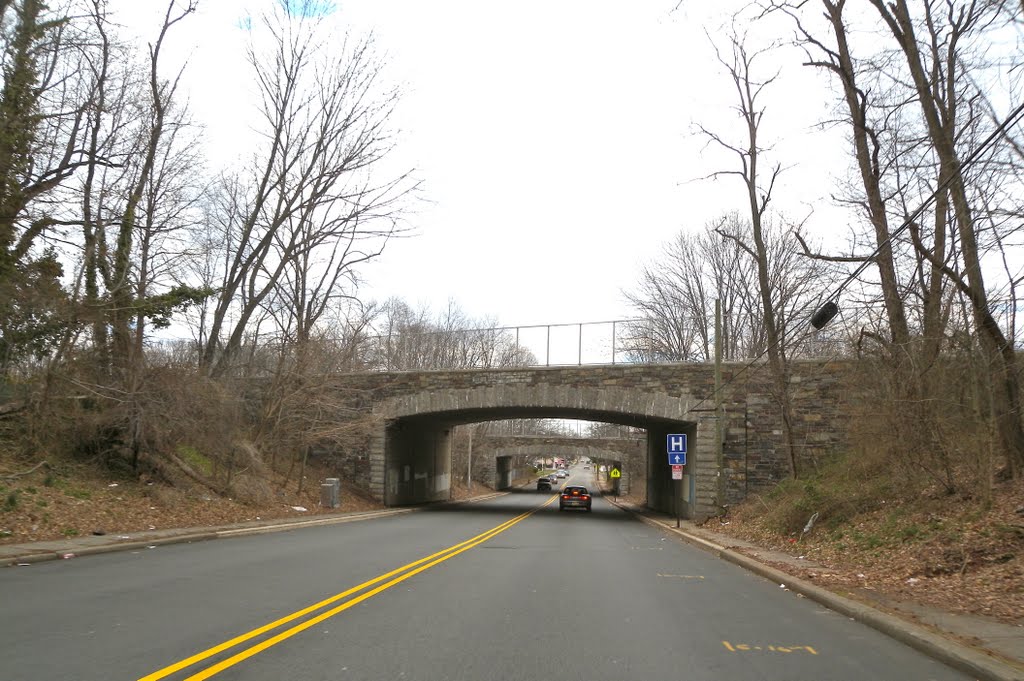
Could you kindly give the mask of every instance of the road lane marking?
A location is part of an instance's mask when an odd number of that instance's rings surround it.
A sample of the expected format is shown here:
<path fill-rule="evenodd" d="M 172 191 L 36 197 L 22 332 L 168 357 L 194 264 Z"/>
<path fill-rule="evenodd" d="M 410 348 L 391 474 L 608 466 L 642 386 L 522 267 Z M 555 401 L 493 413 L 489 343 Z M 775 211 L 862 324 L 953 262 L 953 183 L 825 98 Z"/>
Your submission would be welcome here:
<path fill-rule="evenodd" d="M 405 580 L 476 546 L 505 531 L 528 517 L 541 508 L 550 504 L 557 497 L 553 497 L 542 505 L 503 524 L 476 540 L 469 540 L 455 547 L 461 547 L 414 569 L 330 610 L 282 632 L 269 639 L 240 652 L 225 660 L 188 677 L 185 681 L 202 681 L 299 633 L 376 595 Z"/>
<path fill-rule="evenodd" d="M 143 677 L 137 681 L 157 681 L 197 663 L 295 620 L 413 568 L 415 569 L 365 594 L 304 623 L 294 627 L 258 645 L 244 651 L 187 679 L 189 681 L 204 679 L 301 631 L 379 593 L 404 580 L 482 543 L 511 527 L 554 501 L 558 496 L 553 496 L 540 506 L 473 537 L 372 579 L 258 628 L 238 636 Z"/>
<path fill-rule="evenodd" d="M 481 538 L 526 515 L 526 513 L 462 542 L 410 563 L 351 588 L 270 623 L 215 646 L 139 679 L 139 681 L 156 681 L 237 645 L 331 604 L 400 573 Z"/>
<path fill-rule="evenodd" d="M 770 645 L 762 646 L 756 646 L 748 644 L 733 643 L 723 640 L 722 644 L 731 652 L 762 651 L 766 651 L 788 653 L 800 651 L 804 651 L 812 655 L 818 655 L 818 653 L 813 647 L 805 645 L 799 646 L 790 645 L 788 646 Z"/>
<path fill-rule="evenodd" d="M 706 578 L 701 575 L 693 575 L 671 574 L 657 573 L 657 576 L 663 578 L 668 578 L 691 579 L 702 580 Z"/>

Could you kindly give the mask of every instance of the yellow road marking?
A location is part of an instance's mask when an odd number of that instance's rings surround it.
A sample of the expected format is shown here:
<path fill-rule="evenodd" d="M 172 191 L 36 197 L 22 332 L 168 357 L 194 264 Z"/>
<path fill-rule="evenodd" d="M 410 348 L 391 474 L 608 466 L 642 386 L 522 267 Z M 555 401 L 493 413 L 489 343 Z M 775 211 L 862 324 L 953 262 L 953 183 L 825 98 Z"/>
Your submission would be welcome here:
<path fill-rule="evenodd" d="M 480 544 L 506 530 L 536 511 L 532 511 L 511 521 L 487 536 L 404 574 L 372 590 L 326 612 L 293 627 L 263 642 L 246 649 L 223 661 L 187 678 L 186 681 L 202 681 L 298 633 L 338 614 L 409 578 Z M 545 505 L 550 503 L 550 499 Z"/>
<path fill-rule="evenodd" d="M 328 612 L 294 627 L 258 645 L 244 651 L 187 679 L 189 681 L 205 679 L 303 630 L 379 593 L 404 580 L 482 543 L 511 527 L 558 498 L 554 495 L 540 506 L 471 538 L 379 576 L 244 634 L 238 636 L 143 677 L 137 681 L 157 681 L 194 664 L 329 605 L 371 586 L 419 565 L 420 567 Z"/>
<path fill-rule="evenodd" d="M 657 573 L 657 577 L 668 578 L 693 579 L 702 580 L 706 577 L 699 575 L 691 575 L 673 574 L 669 574 Z"/>
<path fill-rule="evenodd" d="M 723 639 L 722 643 L 730 652 L 745 651 L 761 651 L 766 650 L 774 652 L 789 653 L 799 651 L 805 651 L 812 655 L 818 655 L 818 652 L 812 646 L 781 646 L 775 645 L 759 646 L 737 643 L 733 644 Z"/>

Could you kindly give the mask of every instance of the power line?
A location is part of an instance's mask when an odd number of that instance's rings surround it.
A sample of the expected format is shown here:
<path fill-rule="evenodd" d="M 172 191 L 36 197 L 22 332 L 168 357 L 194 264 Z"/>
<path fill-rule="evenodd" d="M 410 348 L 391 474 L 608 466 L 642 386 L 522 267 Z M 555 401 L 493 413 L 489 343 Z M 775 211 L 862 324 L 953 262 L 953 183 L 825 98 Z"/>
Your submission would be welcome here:
<path fill-rule="evenodd" d="M 902 224 L 875 248 L 869 256 L 862 261 L 838 288 L 833 295 L 825 300 L 831 300 L 836 297 L 858 276 L 868 267 L 883 248 L 891 244 L 894 239 L 910 228 L 921 215 L 934 201 L 958 176 L 962 178 L 963 172 L 975 163 L 986 149 L 1013 124 L 1024 114 L 1024 102 L 1008 115 L 1006 119 L 962 162 L 957 170 L 945 178 L 921 205 L 906 218 Z"/>
<path fill-rule="evenodd" d="M 940 182 L 934 191 L 904 221 L 901 225 L 876 247 L 829 296 L 819 296 L 819 300 L 825 299 L 825 303 L 817 307 L 815 316 L 829 305 L 834 306 L 834 310 L 815 331 L 824 326 L 839 310 L 837 301 L 839 296 L 851 282 L 859 276 L 873 261 L 880 251 L 898 236 L 910 228 L 914 223 L 941 193 L 945 191 L 957 176 L 963 177 L 963 172 L 976 163 L 982 154 L 1012 125 L 1017 123 L 1024 113 L 1024 102 L 1015 108 L 982 142 L 960 165 L 958 169 Z M 687 411 L 694 411 L 710 399 L 715 398 L 737 379 L 763 358 L 770 351 L 780 346 L 787 339 L 785 331 L 782 338 L 777 339 L 776 343 L 765 348 L 759 355 L 748 362 L 717 390 L 713 390 L 709 396 L 704 398 Z M 803 326 L 799 324 L 788 329 L 792 331 L 800 330 Z M 808 320 L 806 324 L 811 325 L 813 320 Z"/>

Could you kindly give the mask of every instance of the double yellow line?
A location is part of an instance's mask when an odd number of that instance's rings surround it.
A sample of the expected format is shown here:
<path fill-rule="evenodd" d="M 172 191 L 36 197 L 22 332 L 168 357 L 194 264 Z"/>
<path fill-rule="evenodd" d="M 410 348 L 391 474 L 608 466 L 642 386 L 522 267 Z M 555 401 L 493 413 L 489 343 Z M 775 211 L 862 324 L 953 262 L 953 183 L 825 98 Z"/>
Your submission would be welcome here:
<path fill-rule="evenodd" d="M 407 579 L 478 545 L 507 530 L 550 503 L 557 497 L 551 497 L 543 504 L 535 508 L 474 537 L 386 573 L 258 628 L 231 639 L 143 677 L 138 681 L 157 681 L 245 642 L 299 619 L 377 584 L 375 588 L 274 635 L 188 677 L 185 681 L 200 681 L 211 677 L 289 638 L 378 594 Z"/>

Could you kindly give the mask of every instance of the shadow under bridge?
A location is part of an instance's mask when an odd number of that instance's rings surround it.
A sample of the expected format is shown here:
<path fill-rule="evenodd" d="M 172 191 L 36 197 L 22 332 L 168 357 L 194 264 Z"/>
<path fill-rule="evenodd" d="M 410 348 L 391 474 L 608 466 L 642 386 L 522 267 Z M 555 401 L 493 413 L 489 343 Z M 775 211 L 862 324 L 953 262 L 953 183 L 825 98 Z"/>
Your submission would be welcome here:
<path fill-rule="evenodd" d="M 470 408 L 419 413 L 395 418 L 387 424 L 384 435 L 384 503 L 391 507 L 449 500 L 451 493 L 454 431 L 456 426 L 498 420 L 521 419 L 569 419 L 607 423 L 638 428 L 646 431 L 646 446 L 641 454 L 645 459 L 637 469 L 646 471 L 646 480 L 633 480 L 634 489 L 642 489 L 646 483 L 647 506 L 673 515 L 677 508 L 683 517 L 695 517 L 700 511 L 700 501 L 693 490 L 698 458 L 693 446 L 697 441 L 697 422 L 613 410 L 558 406 L 502 406 Z M 667 435 L 685 432 L 691 444 L 682 484 L 674 484 L 667 461 L 665 446 Z M 495 462 L 495 481 L 510 481 L 511 456 L 499 456 Z"/>

